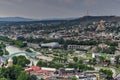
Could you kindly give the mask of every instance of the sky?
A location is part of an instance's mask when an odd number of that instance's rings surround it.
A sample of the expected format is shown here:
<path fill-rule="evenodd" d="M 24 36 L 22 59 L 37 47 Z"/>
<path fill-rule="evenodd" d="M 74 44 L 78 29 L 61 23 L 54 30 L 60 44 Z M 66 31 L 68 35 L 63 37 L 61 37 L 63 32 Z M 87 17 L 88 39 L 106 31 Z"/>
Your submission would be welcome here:
<path fill-rule="evenodd" d="M 0 17 L 22 17 L 31 18 L 40 19 L 57 18 L 73 18 L 80 17 L 88 15 L 95 16 L 106 16 L 113 15 L 120 16 L 120 0 L 0 0 Z"/>

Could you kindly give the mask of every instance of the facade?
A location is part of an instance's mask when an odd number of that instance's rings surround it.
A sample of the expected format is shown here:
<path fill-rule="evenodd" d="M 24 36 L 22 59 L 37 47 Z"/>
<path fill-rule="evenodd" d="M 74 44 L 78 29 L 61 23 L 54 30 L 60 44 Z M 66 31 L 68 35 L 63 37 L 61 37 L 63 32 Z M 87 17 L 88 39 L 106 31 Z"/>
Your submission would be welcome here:
<path fill-rule="evenodd" d="M 67 49 L 78 50 L 82 51 L 90 49 L 91 46 L 87 45 L 69 45 L 68 44 Z"/>
<path fill-rule="evenodd" d="M 50 43 L 45 43 L 41 44 L 41 47 L 46 48 L 56 48 L 60 47 L 59 43 L 57 42 L 52 42 Z"/>
<path fill-rule="evenodd" d="M 83 76 L 79 77 L 79 80 L 98 80 L 96 76 L 94 75 L 90 75 L 92 76 L 85 76 L 81 77 Z"/>
<path fill-rule="evenodd" d="M 120 48 L 120 43 L 118 43 L 118 47 Z"/>
<path fill-rule="evenodd" d="M 4 66 L 6 64 L 7 58 L 3 56 L 0 56 L 0 66 Z"/>
<path fill-rule="evenodd" d="M 114 80 L 120 80 L 120 74 L 118 74 L 118 75 L 114 77 Z"/>
<path fill-rule="evenodd" d="M 81 47 L 81 45 L 68 45 L 67 49 L 73 49 L 74 50 L 82 48 Z"/>

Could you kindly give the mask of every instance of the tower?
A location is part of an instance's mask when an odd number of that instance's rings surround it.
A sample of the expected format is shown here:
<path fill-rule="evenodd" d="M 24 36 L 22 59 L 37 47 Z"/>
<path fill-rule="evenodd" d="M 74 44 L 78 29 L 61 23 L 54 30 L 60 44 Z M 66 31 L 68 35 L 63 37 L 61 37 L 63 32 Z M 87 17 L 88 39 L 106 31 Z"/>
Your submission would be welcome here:
<path fill-rule="evenodd" d="M 13 60 L 10 58 L 9 57 L 7 66 L 9 67 L 13 65 Z"/>

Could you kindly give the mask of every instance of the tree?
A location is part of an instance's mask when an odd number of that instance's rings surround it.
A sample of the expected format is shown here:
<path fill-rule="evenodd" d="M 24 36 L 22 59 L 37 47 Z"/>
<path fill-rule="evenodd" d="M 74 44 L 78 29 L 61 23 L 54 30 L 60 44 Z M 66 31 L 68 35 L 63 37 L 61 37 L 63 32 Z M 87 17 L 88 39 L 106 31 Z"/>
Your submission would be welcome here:
<path fill-rule="evenodd" d="M 100 59 L 100 63 L 103 63 L 105 59 L 103 56 L 100 56 L 99 59 Z"/>
<path fill-rule="evenodd" d="M 24 50 L 27 52 L 33 52 L 29 49 Z"/>
<path fill-rule="evenodd" d="M 112 70 L 104 69 L 100 69 L 99 72 L 101 72 L 106 75 L 107 80 L 113 80 L 112 77 L 113 73 Z"/>
<path fill-rule="evenodd" d="M 72 80 L 77 80 L 77 78 L 73 77 Z"/>
<path fill-rule="evenodd" d="M 94 59 L 89 59 L 89 63 L 93 65 L 95 65 L 97 61 L 96 58 L 92 58 Z"/>
<path fill-rule="evenodd" d="M 116 49 L 116 47 L 114 46 L 110 46 L 109 49 L 111 50 L 110 54 L 114 54 L 114 53 Z"/>
<path fill-rule="evenodd" d="M 4 54 L 6 55 L 9 55 L 9 53 L 6 49 Z"/>
<path fill-rule="evenodd" d="M 44 80 L 42 77 L 40 80 Z"/>
<path fill-rule="evenodd" d="M 82 64 L 79 64 L 79 70 L 83 71 L 90 70 L 94 70 L 94 67 L 90 67 L 86 65 Z"/>
<path fill-rule="evenodd" d="M 23 71 L 22 67 L 15 65 L 7 68 L 2 67 L 4 68 L 0 68 L 0 77 L 2 78 L 6 78 L 10 80 L 17 80 L 17 78 L 20 74 L 22 70 Z"/>
<path fill-rule="evenodd" d="M 12 40 L 12 42 L 16 45 L 21 48 L 24 47 L 28 46 L 26 45 L 28 44 L 21 41 L 16 40 Z"/>
<path fill-rule="evenodd" d="M 0 46 L 0 56 L 2 56 L 4 54 L 2 48 Z"/>
<path fill-rule="evenodd" d="M 2 48 L 5 48 L 6 46 L 2 41 L 0 45 Z"/>
<path fill-rule="evenodd" d="M 21 72 L 17 79 L 18 80 L 30 80 L 30 75 L 24 72 Z"/>
<path fill-rule="evenodd" d="M 83 60 L 81 58 L 79 61 L 79 64 L 83 64 Z"/>
<path fill-rule="evenodd" d="M 24 73 L 24 69 L 20 66 L 16 65 L 13 65 L 13 66 L 5 68 L 5 67 L 0 68 L 0 80 L 37 80 L 37 77 L 35 75 L 31 75 L 31 76 L 25 72 Z"/>
<path fill-rule="evenodd" d="M 0 78 L 0 80 L 9 80 L 6 78 Z"/>
<path fill-rule="evenodd" d="M 47 67 L 48 66 L 47 62 L 40 60 L 39 60 L 37 64 L 37 66 L 43 67 Z"/>
<path fill-rule="evenodd" d="M 78 57 L 74 57 L 73 59 L 76 63 L 78 61 Z"/>
<path fill-rule="evenodd" d="M 29 60 L 24 56 L 15 56 L 11 59 L 13 59 L 13 64 L 22 66 L 23 67 L 24 67 L 29 64 L 30 64 L 30 60 Z"/>
<path fill-rule="evenodd" d="M 31 75 L 30 78 L 30 80 L 37 80 L 37 79 L 36 75 Z"/>
<path fill-rule="evenodd" d="M 116 67 L 118 67 L 120 63 L 120 55 L 119 55 L 115 57 L 116 63 Z"/>
<path fill-rule="evenodd" d="M 68 66 L 68 68 L 73 68 L 77 69 L 79 67 L 78 63 L 69 63 Z"/>

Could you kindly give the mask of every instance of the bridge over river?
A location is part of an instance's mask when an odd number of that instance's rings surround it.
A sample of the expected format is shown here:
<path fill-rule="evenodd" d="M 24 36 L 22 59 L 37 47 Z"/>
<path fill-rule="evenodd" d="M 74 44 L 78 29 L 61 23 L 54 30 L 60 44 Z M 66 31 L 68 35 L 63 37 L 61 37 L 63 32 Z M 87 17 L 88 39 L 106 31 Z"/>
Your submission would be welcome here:
<path fill-rule="evenodd" d="M 5 57 L 10 58 L 14 57 L 15 56 L 23 55 L 27 56 L 31 58 L 34 58 L 38 55 L 36 53 L 32 52 L 14 52 L 16 53 L 11 53 L 8 55 L 4 55 Z"/>

